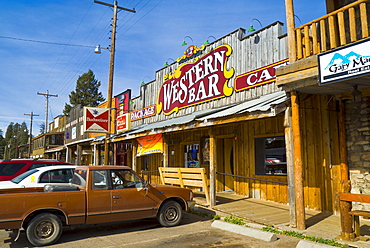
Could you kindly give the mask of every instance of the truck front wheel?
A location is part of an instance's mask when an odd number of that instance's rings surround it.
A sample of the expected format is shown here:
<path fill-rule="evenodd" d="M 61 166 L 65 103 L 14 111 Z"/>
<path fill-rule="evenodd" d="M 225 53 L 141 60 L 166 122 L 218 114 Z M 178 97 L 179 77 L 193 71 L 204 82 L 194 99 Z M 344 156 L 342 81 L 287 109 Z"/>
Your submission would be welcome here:
<path fill-rule="evenodd" d="M 179 203 L 178 203 L 174 201 L 168 201 L 163 204 L 160 208 L 157 218 L 159 222 L 162 226 L 167 227 L 175 226 L 179 224 L 182 218 L 182 209 Z"/>
<path fill-rule="evenodd" d="M 60 237 L 62 233 L 62 224 L 60 219 L 56 215 L 48 213 L 43 213 L 45 214 L 40 214 L 34 217 L 30 222 L 26 230 L 27 239 L 28 239 L 30 243 L 36 246 L 40 246 L 49 245 L 55 243 Z"/>

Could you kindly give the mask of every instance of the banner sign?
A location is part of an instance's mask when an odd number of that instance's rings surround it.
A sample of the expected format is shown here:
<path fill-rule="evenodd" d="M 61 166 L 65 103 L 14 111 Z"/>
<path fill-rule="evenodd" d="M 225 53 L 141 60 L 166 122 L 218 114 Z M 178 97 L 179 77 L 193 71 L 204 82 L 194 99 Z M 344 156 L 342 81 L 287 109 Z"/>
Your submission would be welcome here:
<path fill-rule="evenodd" d="M 332 51 L 318 55 L 319 73 L 319 85 L 323 85 L 331 83 L 365 75 L 370 73 L 370 39 L 369 39 Z"/>
<path fill-rule="evenodd" d="M 85 107 L 84 108 L 84 132 L 90 132 L 97 133 L 101 132 L 105 133 L 109 132 L 109 110 L 110 109 L 106 108 Z"/>
<path fill-rule="evenodd" d="M 276 69 L 279 67 L 284 66 L 288 64 L 289 59 L 285 59 L 272 64 L 271 64 L 255 70 L 246 73 L 241 75 L 237 76 L 234 81 L 235 91 L 237 92 L 241 91 L 266 84 L 271 83 L 276 81 Z"/>
<path fill-rule="evenodd" d="M 129 114 L 127 113 L 125 114 L 124 114 L 117 116 L 116 123 L 116 130 L 118 133 L 130 130 L 130 123 Z"/>
<path fill-rule="evenodd" d="M 156 114 L 156 105 L 152 105 L 132 112 L 130 113 L 131 117 L 131 121 L 133 121 L 145 118 L 152 116 Z"/>
<path fill-rule="evenodd" d="M 144 137 L 137 138 L 138 145 L 137 152 L 137 156 L 141 156 L 146 155 L 158 153 L 163 153 L 163 141 L 162 134 L 156 134 L 154 135 L 148 135 Z"/>
<path fill-rule="evenodd" d="M 224 97 L 229 96 L 233 93 L 233 87 L 229 87 L 228 84 L 229 79 L 234 75 L 234 68 L 227 69 L 227 61 L 232 52 L 232 48 L 228 45 L 224 44 L 216 48 L 200 58 L 196 57 L 193 62 L 185 63 L 178 67 L 173 74 L 169 76 L 167 80 L 162 85 L 159 91 L 157 102 L 157 113 L 163 112 L 166 115 L 176 112 L 180 109 Z"/>

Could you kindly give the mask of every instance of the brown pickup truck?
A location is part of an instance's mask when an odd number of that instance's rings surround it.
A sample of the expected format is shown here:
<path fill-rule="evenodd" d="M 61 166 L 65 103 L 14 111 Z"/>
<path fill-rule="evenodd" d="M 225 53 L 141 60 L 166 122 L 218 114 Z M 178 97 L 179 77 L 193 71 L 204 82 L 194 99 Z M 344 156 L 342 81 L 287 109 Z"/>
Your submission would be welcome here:
<path fill-rule="evenodd" d="M 60 237 L 64 226 L 87 224 L 95 224 L 156 217 L 161 225 L 168 227 L 178 225 L 182 218 L 182 211 L 187 210 L 194 204 L 191 190 L 178 187 L 161 185 L 150 185 L 128 167 L 120 166 L 80 166 L 76 168 L 70 185 L 47 185 L 43 188 L 0 189 L 0 229 L 13 230 L 16 234 L 15 242 L 19 236 L 20 229 L 24 229 L 29 242 L 36 246 L 49 245 L 56 242 Z"/>

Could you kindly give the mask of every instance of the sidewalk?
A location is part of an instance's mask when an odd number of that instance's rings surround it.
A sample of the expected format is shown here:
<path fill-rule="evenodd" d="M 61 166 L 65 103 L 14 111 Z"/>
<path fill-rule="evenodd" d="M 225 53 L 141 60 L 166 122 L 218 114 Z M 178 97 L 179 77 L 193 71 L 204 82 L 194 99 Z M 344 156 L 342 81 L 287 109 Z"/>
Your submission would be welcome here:
<path fill-rule="evenodd" d="M 216 194 L 216 206 L 212 209 L 208 208 L 204 194 L 195 191 L 195 200 L 198 206 L 198 210 L 200 208 L 204 211 L 219 215 L 223 217 L 231 215 L 242 218 L 250 222 L 265 225 L 273 225 L 278 228 L 284 230 L 290 230 L 303 233 L 310 236 L 321 237 L 327 239 L 336 239 L 341 234 L 340 215 L 334 215 L 312 210 L 306 210 L 306 230 L 297 230 L 299 229 L 289 227 L 290 214 L 289 213 L 289 205 L 250 198 L 233 194 L 232 192 L 221 192 Z M 359 247 L 370 248 L 370 241 L 362 241 L 350 242 L 339 240 L 338 241 L 354 247 Z M 361 235 L 370 236 L 370 221 L 366 220 L 361 220 Z"/>

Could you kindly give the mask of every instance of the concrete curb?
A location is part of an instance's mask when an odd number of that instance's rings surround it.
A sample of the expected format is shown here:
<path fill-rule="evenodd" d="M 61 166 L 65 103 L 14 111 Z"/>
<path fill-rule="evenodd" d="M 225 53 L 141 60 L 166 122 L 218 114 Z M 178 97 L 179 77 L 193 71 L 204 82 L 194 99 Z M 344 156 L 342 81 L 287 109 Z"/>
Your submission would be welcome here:
<path fill-rule="evenodd" d="M 211 226 L 220 229 L 236 233 L 254 238 L 266 241 L 273 241 L 277 240 L 277 238 L 276 234 L 248 227 L 234 224 L 222 221 L 216 220 L 214 220 Z"/>
<path fill-rule="evenodd" d="M 296 247 L 297 248 L 333 248 L 333 246 L 322 244 L 310 241 L 304 240 L 300 240 Z"/>

